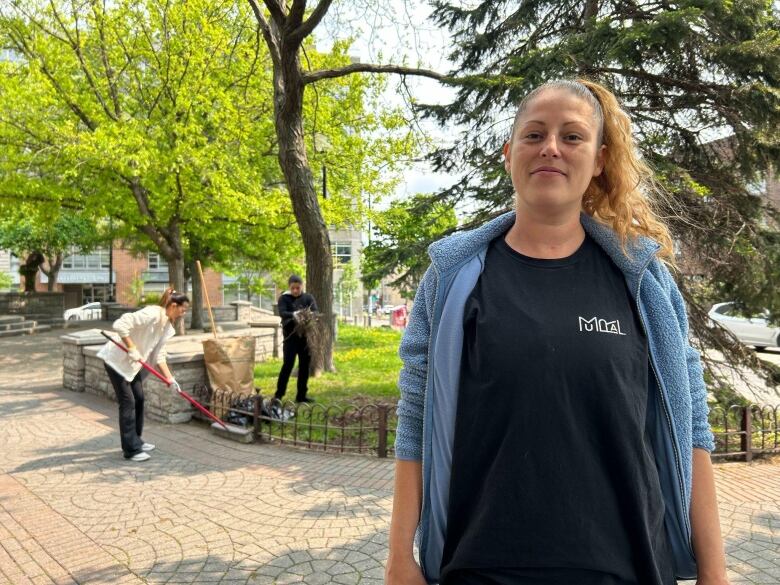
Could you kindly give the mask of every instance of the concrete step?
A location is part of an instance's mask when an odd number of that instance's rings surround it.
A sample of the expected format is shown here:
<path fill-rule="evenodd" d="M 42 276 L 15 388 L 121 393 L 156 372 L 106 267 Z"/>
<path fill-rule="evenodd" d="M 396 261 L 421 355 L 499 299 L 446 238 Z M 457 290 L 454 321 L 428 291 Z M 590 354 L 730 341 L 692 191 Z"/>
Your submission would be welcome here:
<path fill-rule="evenodd" d="M 27 335 L 48 331 L 52 329 L 52 325 L 41 325 L 34 322 L 24 322 L 17 325 L 24 325 L 21 327 L 16 327 L 12 329 L 4 329 L 0 328 L 0 338 Z"/>
<path fill-rule="evenodd" d="M 66 322 L 63 318 L 51 317 L 43 317 L 35 320 L 39 325 L 48 325 L 54 328 L 60 328 L 65 326 Z"/>
<path fill-rule="evenodd" d="M 24 316 L 16 315 L 0 315 L 0 325 L 14 323 L 22 322 L 25 320 Z"/>
<path fill-rule="evenodd" d="M 5 330 L 0 330 L 0 338 L 28 335 L 34 332 L 31 327 L 23 329 Z"/>
<path fill-rule="evenodd" d="M 32 327 L 37 323 L 34 321 L 17 321 L 19 322 L 4 323 L 0 323 L 0 331 L 10 331 L 26 329 Z"/>

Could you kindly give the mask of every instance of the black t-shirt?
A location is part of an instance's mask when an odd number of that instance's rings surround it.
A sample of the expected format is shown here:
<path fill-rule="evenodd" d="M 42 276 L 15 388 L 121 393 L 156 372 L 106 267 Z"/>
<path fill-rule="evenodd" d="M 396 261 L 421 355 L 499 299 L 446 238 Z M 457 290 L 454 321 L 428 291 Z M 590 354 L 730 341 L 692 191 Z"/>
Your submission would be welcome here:
<path fill-rule="evenodd" d="M 675 583 L 669 547 L 663 525 L 664 506 L 651 444 L 647 435 L 648 345 L 623 275 L 597 244 L 587 236 L 579 249 L 568 258 L 545 260 L 523 256 L 508 246 L 501 235 L 489 245 L 482 274 L 466 302 L 464 312 L 464 339 L 454 442 L 447 529 L 441 571 L 443 585 L 467 583 L 521 584 L 668 585 Z"/>

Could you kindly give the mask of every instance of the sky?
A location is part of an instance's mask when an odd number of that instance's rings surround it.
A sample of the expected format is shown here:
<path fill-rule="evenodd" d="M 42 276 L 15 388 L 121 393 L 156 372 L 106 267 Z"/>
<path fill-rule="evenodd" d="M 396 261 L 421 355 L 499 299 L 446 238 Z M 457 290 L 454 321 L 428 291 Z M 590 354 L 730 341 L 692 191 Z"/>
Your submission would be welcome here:
<path fill-rule="evenodd" d="M 317 45 L 319 50 L 328 51 L 334 39 L 355 38 L 349 54 L 359 58 L 361 62 L 402 64 L 446 72 L 453 66 L 446 58 L 449 37 L 446 31 L 438 28 L 428 17 L 432 9 L 425 3 L 395 0 L 379 3 L 368 0 L 335 3 L 316 32 Z M 459 181 L 461 175 L 435 174 L 426 163 L 417 163 L 404 173 L 404 179 L 395 192 L 393 199 L 400 199 L 422 192 L 433 192 Z M 427 103 L 448 103 L 455 93 L 432 79 L 408 76 L 407 85 L 414 97 Z M 451 136 L 453 129 L 443 129 L 431 122 L 421 121 L 422 128 L 435 140 L 446 142 L 447 136 Z M 394 106 L 405 106 L 404 98 L 398 92 L 396 80 L 391 77 L 386 94 L 387 103 Z M 386 199 L 383 204 L 388 205 L 391 199 Z M 362 3 L 368 6 L 364 9 L 360 7 Z"/>

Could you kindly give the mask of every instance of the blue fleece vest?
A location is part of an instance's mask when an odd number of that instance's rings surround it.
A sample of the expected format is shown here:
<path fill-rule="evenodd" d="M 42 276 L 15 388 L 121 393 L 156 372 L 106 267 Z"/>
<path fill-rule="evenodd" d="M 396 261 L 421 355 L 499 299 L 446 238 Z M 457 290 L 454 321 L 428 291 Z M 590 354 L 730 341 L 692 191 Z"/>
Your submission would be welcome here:
<path fill-rule="evenodd" d="M 444 238 L 428 247 L 432 263 L 421 282 L 399 352 L 403 365 L 399 378 L 398 427 L 396 437 L 396 458 L 423 461 L 423 502 L 417 534 L 421 566 L 429 583 L 437 583 L 446 529 L 449 485 L 463 335 L 462 324 L 464 303 L 480 276 L 489 242 L 507 231 L 515 221 L 515 212 L 509 212 L 476 229 Z M 693 447 L 714 450 L 714 442 L 707 418 L 708 410 L 699 354 L 688 344 L 688 325 L 683 299 L 668 270 L 655 256 L 659 245 L 650 239 L 642 237 L 628 243 L 624 252 L 617 236 L 611 228 L 583 213 L 580 219 L 585 230 L 605 251 L 625 276 L 647 335 L 650 361 L 648 388 L 656 399 L 650 402 L 648 415 L 653 423 L 651 434 L 666 509 L 665 524 L 675 561 L 675 571 L 678 578 L 696 578 L 696 564 L 691 544 L 690 505 Z"/>

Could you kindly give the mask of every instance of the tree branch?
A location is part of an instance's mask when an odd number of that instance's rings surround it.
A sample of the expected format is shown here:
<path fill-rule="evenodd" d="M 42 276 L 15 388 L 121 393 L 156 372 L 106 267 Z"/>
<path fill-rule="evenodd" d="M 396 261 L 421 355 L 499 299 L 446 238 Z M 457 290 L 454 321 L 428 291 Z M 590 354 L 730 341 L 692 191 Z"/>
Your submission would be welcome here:
<path fill-rule="evenodd" d="M 296 26 L 288 36 L 289 41 L 299 46 L 305 38 L 312 32 L 321 21 L 331 6 L 333 0 L 320 0 L 314 10 L 308 18 L 300 24 Z"/>
<path fill-rule="evenodd" d="M 106 41 L 103 16 L 105 14 L 99 14 L 94 3 L 92 7 L 95 19 L 98 20 L 98 30 L 100 41 L 100 49 L 101 57 L 110 95 L 113 103 L 115 116 L 120 116 L 121 112 L 120 103 L 113 69 L 109 61 L 106 49 Z"/>
<path fill-rule="evenodd" d="M 35 196 L 21 196 L 17 193 L 8 194 L 0 193 L 0 200 L 8 200 L 17 202 L 24 201 L 29 201 L 53 204 L 57 204 L 64 209 L 70 209 L 78 211 L 84 211 L 84 206 L 51 197 Z"/>
<path fill-rule="evenodd" d="M 277 25 L 279 29 L 282 29 L 285 23 L 287 17 L 283 3 L 278 0 L 262 0 L 268 10 L 273 20 Z M 256 0 L 250 0 L 252 5 Z"/>
<path fill-rule="evenodd" d="M 630 69 L 603 67 L 594 67 L 591 71 L 607 73 L 643 79 L 657 83 L 666 87 L 670 86 L 675 87 L 693 92 L 701 92 L 710 94 L 715 90 L 721 89 L 723 87 L 716 84 L 699 83 L 688 80 L 673 78 L 636 69 Z"/>
<path fill-rule="evenodd" d="M 452 79 L 452 77 L 429 70 L 410 67 L 391 65 L 379 65 L 363 63 L 358 63 L 339 68 L 316 71 L 302 74 L 302 81 L 304 85 L 322 80 L 341 77 L 360 72 L 373 73 L 394 73 L 402 75 L 412 75 L 430 78 L 440 81 L 446 81 Z"/>
<path fill-rule="evenodd" d="M 78 27 L 78 19 L 76 16 L 75 33 L 75 38 L 71 36 L 66 25 L 57 11 L 53 1 L 51 5 L 55 19 L 68 39 L 68 43 L 75 54 L 85 76 L 87 82 L 99 104 L 108 117 L 117 122 L 116 116 L 109 109 L 98 87 L 81 50 L 81 44 L 80 31 Z"/>
<path fill-rule="evenodd" d="M 248 0 L 264 38 L 273 62 L 275 66 L 275 69 L 281 66 L 281 53 L 278 41 L 274 35 L 270 25 L 260 10 L 255 0 Z"/>
<path fill-rule="evenodd" d="M 294 0 L 285 23 L 285 30 L 289 30 L 291 31 L 297 28 L 303 21 L 306 5 L 306 0 Z"/>
<path fill-rule="evenodd" d="M 24 38 L 15 30 L 16 34 L 9 31 L 8 37 L 16 49 L 26 56 L 32 62 L 37 62 L 38 66 L 60 96 L 75 115 L 93 132 L 97 127 L 97 124 L 73 101 L 69 97 L 48 68 L 43 58 L 33 52 L 27 44 Z"/>

